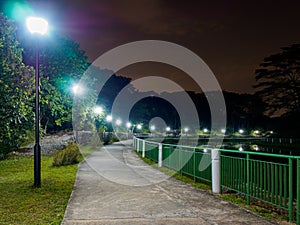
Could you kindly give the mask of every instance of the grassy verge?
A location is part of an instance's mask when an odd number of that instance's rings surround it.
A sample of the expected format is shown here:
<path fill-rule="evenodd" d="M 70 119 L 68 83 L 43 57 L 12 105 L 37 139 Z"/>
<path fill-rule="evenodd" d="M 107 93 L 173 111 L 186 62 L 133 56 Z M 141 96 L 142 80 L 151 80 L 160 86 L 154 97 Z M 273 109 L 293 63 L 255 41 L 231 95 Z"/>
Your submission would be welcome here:
<path fill-rule="evenodd" d="M 287 212 L 282 210 L 279 210 L 267 204 L 260 203 L 248 205 L 247 206 L 245 198 L 234 193 L 225 193 L 223 194 L 217 195 L 219 198 L 225 200 L 248 210 L 256 214 L 266 218 L 270 219 L 279 224 L 285 225 L 289 224 L 293 224 L 286 221 L 288 220 Z M 204 183 L 197 182 L 195 183 L 193 179 L 184 175 L 180 175 L 178 172 L 174 173 L 174 171 L 164 167 L 158 167 L 156 163 L 151 160 L 146 158 L 142 158 L 142 157 L 141 153 L 137 153 L 140 158 L 146 163 L 150 165 L 156 169 L 169 175 L 176 179 L 186 183 L 188 183 L 197 188 L 208 191 L 211 190 L 211 185 Z"/>
<path fill-rule="evenodd" d="M 53 158 L 50 156 L 42 156 L 42 181 L 41 188 L 33 188 L 33 157 L 20 157 L 11 158 L 0 162 L 0 188 L 1 192 L 0 197 L 0 224 L 60 224 L 63 218 L 65 209 L 72 191 L 77 170 L 77 165 L 73 165 L 58 167 L 52 166 Z"/>

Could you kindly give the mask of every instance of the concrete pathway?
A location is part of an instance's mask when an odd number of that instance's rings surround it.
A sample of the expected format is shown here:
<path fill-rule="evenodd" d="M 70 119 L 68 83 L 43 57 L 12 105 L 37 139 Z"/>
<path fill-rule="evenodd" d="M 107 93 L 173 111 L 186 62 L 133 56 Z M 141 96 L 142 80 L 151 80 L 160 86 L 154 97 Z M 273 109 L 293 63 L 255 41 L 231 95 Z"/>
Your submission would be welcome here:
<path fill-rule="evenodd" d="M 127 225 L 178 224 L 228 224 L 232 225 L 249 224 L 260 224 L 267 225 L 273 223 L 225 201 L 219 199 L 213 195 L 171 178 L 147 165 L 138 157 L 131 147 L 131 141 L 121 142 L 103 148 L 93 154 L 86 160 L 79 165 L 75 186 L 68 205 L 65 214 L 62 224 L 66 225 L 87 224 Z"/>

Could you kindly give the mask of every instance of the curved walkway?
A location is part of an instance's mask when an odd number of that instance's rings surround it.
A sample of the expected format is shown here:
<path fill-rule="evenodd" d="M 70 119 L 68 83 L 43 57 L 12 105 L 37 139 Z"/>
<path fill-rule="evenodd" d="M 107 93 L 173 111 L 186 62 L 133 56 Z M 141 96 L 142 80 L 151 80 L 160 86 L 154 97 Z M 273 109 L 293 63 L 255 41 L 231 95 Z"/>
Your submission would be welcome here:
<path fill-rule="evenodd" d="M 219 199 L 213 195 L 171 178 L 167 179 L 166 175 L 145 164 L 136 154 L 131 147 L 131 140 L 104 147 L 100 150 L 95 152 L 86 160 L 79 165 L 74 189 L 68 204 L 62 224 L 66 225 L 87 224 L 100 224 L 113 225 L 120 224 L 124 225 L 181 224 L 228 224 L 232 225 L 243 224 L 260 224 L 267 225 L 273 223 L 225 201 Z"/>

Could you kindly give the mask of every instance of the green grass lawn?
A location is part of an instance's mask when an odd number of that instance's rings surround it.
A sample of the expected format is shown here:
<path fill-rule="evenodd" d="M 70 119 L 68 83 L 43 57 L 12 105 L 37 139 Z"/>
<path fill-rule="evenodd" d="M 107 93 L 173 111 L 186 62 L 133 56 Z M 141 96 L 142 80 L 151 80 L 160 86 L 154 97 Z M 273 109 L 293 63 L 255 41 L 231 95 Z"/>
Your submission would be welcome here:
<path fill-rule="evenodd" d="M 78 164 L 74 165 L 57 167 L 52 167 L 53 158 L 50 156 L 42 156 L 42 179 L 41 188 L 33 188 L 33 157 L 20 157 L 22 156 L 0 161 L 0 224 L 60 224 L 63 218 L 65 209 L 72 191 L 76 175 Z"/>

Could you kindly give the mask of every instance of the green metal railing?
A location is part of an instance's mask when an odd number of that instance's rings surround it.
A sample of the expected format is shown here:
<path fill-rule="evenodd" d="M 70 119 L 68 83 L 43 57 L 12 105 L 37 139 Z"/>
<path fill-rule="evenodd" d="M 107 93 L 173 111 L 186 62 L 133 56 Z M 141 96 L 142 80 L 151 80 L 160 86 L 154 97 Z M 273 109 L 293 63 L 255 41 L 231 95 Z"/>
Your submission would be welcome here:
<path fill-rule="evenodd" d="M 145 157 L 152 160 L 152 161 L 157 162 L 158 162 L 158 147 L 157 143 L 149 142 L 145 142 Z"/>
<path fill-rule="evenodd" d="M 245 195 L 247 200 L 247 204 L 250 204 L 250 199 L 253 198 L 271 204 L 288 211 L 289 215 L 289 220 L 293 221 L 293 197 L 294 187 L 298 188 L 293 176 L 293 159 L 297 157 L 265 153 L 247 152 L 239 152 L 232 150 L 221 150 L 221 184 L 222 188 L 233 190 Z"/>
<path fill-rule="evenodd" d="M 270 204 L 287 211 L 289 216 L 290 221 L 296 220 L 297 225 L 300 225 L 300 156 L 294 156 L 255 152 L 251 152 L 232 150 L 219 149 L 221 165 L 220 169 L 221 181 L 221 190 L 231 190 L 243 194 L 246 198 L 247 204 L 251 204 L 251 199 L 255 199 Z M 143 141 L 145 147 L 144 152 L 146 157 L 158 163 L 159 145 L 162 144 L 162 166 L 178 171 L 182 175 L 184 174 L 193 177 L 195 182 L 198 180 L 203 180 L 208 182 L 212 182 L 211 154 L 209 149 L 158 143 L 151 141 L 147 141 L 137 138 L 133 138 L 133 145 L 137 151 L 143 152 Z M 201 163 L 205 164 L 204 168 L 201 168 Z"/>

